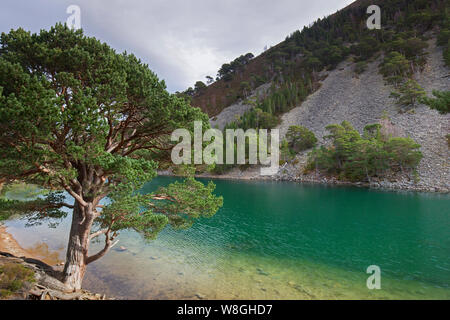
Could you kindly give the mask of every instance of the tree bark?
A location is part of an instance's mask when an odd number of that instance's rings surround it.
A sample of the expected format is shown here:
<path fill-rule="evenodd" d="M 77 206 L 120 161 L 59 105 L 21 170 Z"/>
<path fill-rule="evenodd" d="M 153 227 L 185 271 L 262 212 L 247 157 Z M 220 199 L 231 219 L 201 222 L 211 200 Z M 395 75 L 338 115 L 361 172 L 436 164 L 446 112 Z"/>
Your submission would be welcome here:
<path fill-rule="evenodd" d="M 63 273 L 63 281 L 69 290 L 74 291 L 80 290 L 85 273 L 87 264 L 87 260 L 90 240 L 90 234 L 94 218 L 94 212 L 92 203 L 90 203 L 86 206 L 82 206 L 77 202 L 75 202 L 75 207 L 73 211 L 71 228 L 66 257 L 66 261 Z"/>

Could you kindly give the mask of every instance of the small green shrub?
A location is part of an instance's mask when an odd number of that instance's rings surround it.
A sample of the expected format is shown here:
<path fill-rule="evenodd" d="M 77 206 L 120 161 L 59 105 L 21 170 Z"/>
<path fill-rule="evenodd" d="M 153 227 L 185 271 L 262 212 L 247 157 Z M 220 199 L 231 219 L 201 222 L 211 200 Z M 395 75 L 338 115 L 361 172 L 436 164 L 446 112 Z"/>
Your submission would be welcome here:
<path fill-rule="evenodd" d="M 367 67 L 367 63 L 365 61 L 361 61 L 356 64 L 354 69 L 355 73 L 360 74 L 362 74 L 365 70 L 366 72 Z"/>
<path fill-rule="evenodd" d="M 287 141 L 291 150 L 295 152 L 300 152 L 311 148 L 315 146 L 317 142 L 317 138 L 315 137 L 314 133 L 305 127 L 301 126 L 290 126 L 286 135 Z"/>
<path fill-rule="evenodd" d="M 35 199 L 39 196 L 47 193 L 47 191 L 35 185 L 20 182 L 16 182 L 11 184 L 5 185 L 1 193 L 1 194 L 9 199 L 14 200 L 20 200 L 22 201 Z"/>
<path fill-rule="evenodd" d="M 434 89 L 433 94 L 435 98 L 431 98 L 425 97 L 421 99 L 421 102 L 427 105 L 432 109 L 438 110 L 441 114 L 445 114 L 450 112 L 450 91 L 439 91 L 435 90 Z"/>
<path fill-rule="evenodd" d="M 416 168 L 422 158 L 422 154 L 419 150 L 420 146 L 411 139 L 397 137 L 386 139 L 380 133 L 380 124 L 366 126 L 363 137 L 348 122 L 344 121 L 341 125 L 336 124 L 327 126 L 327 130 L 331 133 L 326 138 L 331 140 L 331 146 L 327 147 L 323 146 L 318 149 L 314 149 L 309 155 L 307 167 L 307 171 L 311 171 L 317 169 L 335 175 L 341 179 L 347 179 L 354 181 L 370 180 L 371 177 L 383 175 L 387 171 L 402 171 Z"/>
<path fill-rule="evenodd" d="M 0 267 L 0 297 L 5 298 L 18 291 L 23 288 L 25 282 L 34 282 L 34 272 L 31 270 L 19 264 L 13 263 L 7 263 Z"/>
<path fill-rule="evenodd" d="M 392 97 L 396 100 L 396 104 L 400 106 L 404 106 L 415 107 L 416 103 L 422 100 L 426 95 L 425 91 L 415 80 L 409 79 L 399 87 L 397 91 L 391 93 L 391 97 Z"/>
<path fill-rule="evenodd" d="M 402 54 L 398 52 L 394 51 L 386 56 L 383 62 L 380 66 L 380 72 L 385 78 L 389 84 L 397 85 L 402 82 L 402 80 L 411 75 L 411 70 L 410 63 L 406 57 Z"/>

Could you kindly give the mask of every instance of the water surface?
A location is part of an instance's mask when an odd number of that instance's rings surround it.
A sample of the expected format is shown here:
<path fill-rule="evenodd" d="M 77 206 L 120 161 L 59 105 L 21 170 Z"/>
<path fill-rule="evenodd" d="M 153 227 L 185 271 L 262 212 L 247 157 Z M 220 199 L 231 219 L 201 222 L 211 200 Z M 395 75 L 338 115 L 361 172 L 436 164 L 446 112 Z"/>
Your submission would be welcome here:
<path fill-rule="evenodd" d="M 105 257 L 89 266 L 84 285 L 88 289 L 99 291 L 120 298 L 153 299 L 421 299 L 450 299 L 450 195 L 379 191 L 349 187 L 333 187 L 282 182 L 249 182 L 218 180 L 216 193 L 224 197 L 224 206 L 212 219 L 201 219 L 189 230 L 175 231 L 168 228 L 154 241 L 148 242 L 133 231 L 122 231 L 119 244 Z M 70 226 L 69 217 L 55 230 L 44 226 L 24 228 L 25 221 L 17 220 L 7 222 L 8 229 L 24 247 L 42 242 L 64 255 L 60 249 L 66 245 Z M 369 265 L 377 265 L 382 269 L 381 290 L 367 290 L 366 281 L 369 276 L 366 272 Z M 171 183 L 175 178 L 160 177 L 145 186 L 144 191 L 154 190 L 156 186 Z M 98 250 L 102 244 L 94 244 L 91 251 Z M 127 247 L 127 251 L 120 251 L 119 246 Z"/>

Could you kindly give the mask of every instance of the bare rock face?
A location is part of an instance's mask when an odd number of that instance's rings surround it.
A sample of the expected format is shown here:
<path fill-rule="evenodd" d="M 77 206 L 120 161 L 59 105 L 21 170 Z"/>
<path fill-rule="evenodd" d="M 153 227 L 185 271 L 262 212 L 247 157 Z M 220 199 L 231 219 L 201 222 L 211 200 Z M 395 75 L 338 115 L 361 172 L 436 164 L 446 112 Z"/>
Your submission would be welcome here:
<path fill-rule="evenodd" d="M 393 88 L 385 84 L 383 77 L 378 73 L 378 65 L 382 62 L 381 57 L 369 64 L 366 71 L 358 76 L 353 72 L 354 64 L 348 61 L 341 63 L 336 70 L 329 72 L 328 77 L 324 80 L 320 89 L 314 93 L 300 106 L 283 115 L 281 125 L 279 126 L 281 139 L 285 136 L 290 125 L 301 125 L 307 127 L 315 133 L 320 143 L 324 143 L 325 127 L 330 124 L 337 123 L 347 120 L 361 133 L 366 125 L 374 123 L 382 123 L 386 129 L 395 136 L 409 136 L 422 146 L 421 150 L 424 156 L 418 168 L 419 181 L 415 182 L 408 178 L 401 179 L 395 182 L 381 182 L 380 186 L 386 188 L 396 188 L 446 192 L 450 191 L 450 180 L 449 163 L 450 155 L 446 135 L 450 133 L 450 115 L 442 115 L 424 105 L 417 106 L 413 111 L 401 113 L 398 107 L 390 97 Z M 441 48 L 436 47 L 435 40 L 429 40 L 428 63 L 422 72 L 415 75 L 416 81 L 431 95 L 432 90 L 450 90 L 450 70 L 444 64 Z M 307 151 L 296 157 L 290 164 L 286 165 L 275 179 L 294 180 L 301 179 L 301 171 L 306 161 Z M 386 115 L 391 120 L 386 124 Z"/>
<path fill-rule="evenodd" d="M 223 130 L 226 125 L 236 120 L 246 112 L 253 108 L 253 106 L 242 101 L 240 101 L 226 108 L 219 114 L 211 119 L 210 120 L 211 127 Z M 251 98 L 265 94 L 270 87 L 270 83 L 264 84 L 257 88 L 253 91 L 249 98 Z"/>
<path fill-rule="evenodd" d="M 382 116 L 394 103 L 389 96 L 391 92 L 391 88 L 384 86 L 384 81 L 382 77 L 378 72 L 378 68 L 381 58 L 376 61 L 369 64 L 367 70 L 362 74 L 357 77 L 353 71 L 354 65 L 353 63 L 346 61 L 340 64 L 337 69 L 329 73 L 327 77 L 323 82 L 321 88 L 314 93 L 300 106 L 283 115 L 280 127 L 280 136 L 284 137 L 289 127 L 293 125 L 301 125 L 306 127 L 313 131 L 321 142 L 326 132 L 325 126 L 335 123 L 340 123 L 345 120 L 349 121 L 357 130 L 362 131 L 367 124 L 376 123 Z"/>
<path fill-rule="evenodd" d="M 242 102 L 238 102 L 226 108 L 218 115 L 210 120 L 211 127 L 216 129 L 223 130 L 226 125 L 236 120 L 246 112 L 253 107 Z"/>
<path fill-rule="evenodd" d="M 450 134 L 450 114 L 442 115 L 424 105 L 419 105 L 410 112 L 402 112 L 390 95 L 394 88 L 386 84 L 378 69 L 383 56 L 368 64 L 367 70 L 358 76 L 354 71 L 355 64 L 350 61 L 344 61 L 333 71 L 325 73 L 321 88 L 309 96 L 305 102 L 283 115 L 279 127 L 281 140 L 285 137 L 288 128 L 293 125 L 302 125 L 313 131 L 321 144 L 325 143 L 324 137 L 327 133 L 325 127 L 330 124 L 340 123 L 347 119 L 361 134 L 366 124 L 381 123 L 385 133 L 403 137 L 410 137 L 421 145 L 423 158 L 418 168 L 418 180 L 408 175 L 390 177 L 388 181 L 377 181 L 369 184 L 373 187 L 445 192 L 450 192 L 450 154 L 446 135 Z M 436 39 L 431 39 L 429 43 L 427 64 L 422 72 L 416 73 L 415 78 L 431 97 L 433 90 L 450 90 L 450 71 L 443 61 L 442 49 L 436 46 Z M 280 180 L 290 180 L 327 183 L 342 183 L 332 178 L 314 175 L 303 176 L 303 170 L 307 162 L 308 150 L 299 154 L 289 163 L 282 166 L 277 174 L 271 179 Z M 241 102 L 224 109 L 218 116 L 210 120 L 212 126 L 223 129 L 227 123 L 234 121 L 253 107 Z M 239 176 L 230 173 L 229 178 L 246 179 L 267 179 L 247 170 L 243 172 L 239 171 Z M 265 93 L 271 84 L 265 84 L 253 92 L 252 96 Z"/>

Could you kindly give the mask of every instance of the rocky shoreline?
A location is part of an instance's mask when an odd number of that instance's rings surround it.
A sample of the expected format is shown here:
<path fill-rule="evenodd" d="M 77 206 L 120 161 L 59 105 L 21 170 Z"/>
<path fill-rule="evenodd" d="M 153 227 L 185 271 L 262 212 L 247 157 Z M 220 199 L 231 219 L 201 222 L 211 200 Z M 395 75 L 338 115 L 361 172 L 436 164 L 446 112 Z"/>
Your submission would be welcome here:
<path fill-rule="evenodd" d="M 7 268 L 15 270 L 20 273 L 28 272 L 32 275 L 30 279 L 26 279 L 22 282 L 21 286 L 6 296 L 0 295 L 0 300 L 4 299 L 9 300 L 112 300 L 104 295 L 83 290 L 75 292 L 68 292 L 60 280 L 62 266 L 52 266 L 43 261 L 36 258 L 28 251 L 20 246 L 14 238 L 7 232 L 5 227 L 0 224 L 0 270 Z M 0 271 L 0 281 L 2 274 Z"/>
<path fill-rule="evenodd" d="M 401 181 L 394 181 L 374 179 L 370 182 L 359 182 L 343 181 L 336 178 L 324 175 L 312 173 L 304 175 L 297 175 L 280 172 L 274 176 L 263 176 L 259 175 L 259 167 L 254 167 L 256 168 L 243 171 L 236 168 L 225 174 L 221 175 L 210 174 L 208 173 L 196 174 L 195 178 L 244 181 L 280 181 L 300 183 L 311 184 L 349 186 L 360 187 L 380 190 L 393 191 L 423 192 L 449 194 L 450 192 L 449 188 L 430 187 L 418 185 L 409 177 L 405 174 L 401 176 Z M 167 170 L 163 171 L 159 171 L 157 175 L 164 176 L 178 176 Z M 292 168 L 292 164 L 288 164 L 287 166 L 280 168 L 280 171 L 285 170 L 288 166 Z"/>
<path fill-rule="evenodd" d="M 57 278 L 57 272 L 52 267 L 47 265 L 41 261 L 35 259 L 23 257 L 17 257 L 9 253 L 0 251 L 0 268 L 7 266 L 11 267 L 15 265 L 23 266 L 23 270 L 27 270 L 31 271 L 33 275 L 31 280 L 24 281 L 20 288 L 3 298 L 7 300 L 108 300 L 105 295 L 95 294 L 85 290 L 81 290 L 76 292 L 66 292 L 61 282 Z"/>

